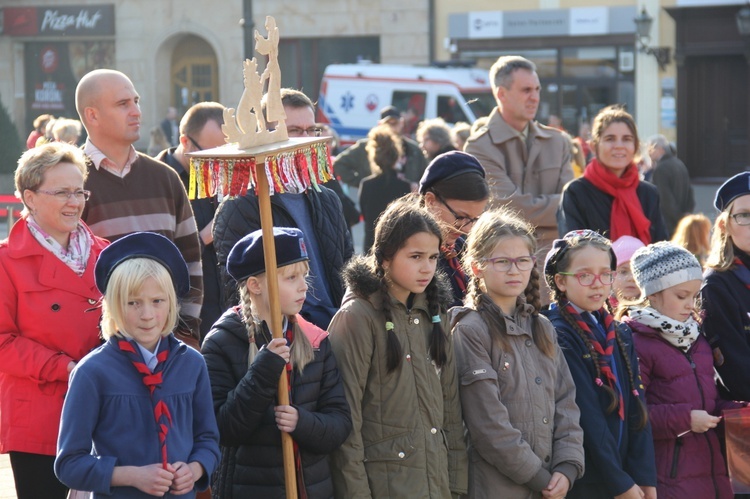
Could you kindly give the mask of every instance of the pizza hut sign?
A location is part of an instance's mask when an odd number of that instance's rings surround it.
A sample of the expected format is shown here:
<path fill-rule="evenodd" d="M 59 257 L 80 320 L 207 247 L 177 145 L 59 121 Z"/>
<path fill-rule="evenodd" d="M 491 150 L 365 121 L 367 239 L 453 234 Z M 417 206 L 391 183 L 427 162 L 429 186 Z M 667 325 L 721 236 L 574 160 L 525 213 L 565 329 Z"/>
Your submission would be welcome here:
<path fill-rule="evenodd" d="M 107 5 L 68 6 L 52 7 L 9 7 L 3 9 L 3 30 L 5 34 L 13 36 L 50 36 L 73 35 L 82 36 L 101 35 L 110 36 L 115 34 L 114 21 L 114 5 Z"/>

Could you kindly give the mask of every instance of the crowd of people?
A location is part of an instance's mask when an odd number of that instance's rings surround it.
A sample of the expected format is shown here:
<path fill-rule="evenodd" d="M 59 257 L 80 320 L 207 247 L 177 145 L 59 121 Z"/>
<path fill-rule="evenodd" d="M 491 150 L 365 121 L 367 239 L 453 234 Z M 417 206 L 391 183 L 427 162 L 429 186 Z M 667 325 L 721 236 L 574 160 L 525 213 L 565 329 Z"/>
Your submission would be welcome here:
<path fill-rule="evenodd" d="M 541 86 L 533 62 L 518 56 L 502 56 L 489 71 L 497 107 L 480 123 L 451 128 L 441 120 L 425 120 L 416 129 L 416 141 L 404 135 L 404 119 L 398 108 L 386 107 L 369 135 L 334 158 L 335 180 L 300 194 L 276 194 L 271 201 L 277 269 L 266 266 L 258 196 L 251 190 L 237 199 L 187 199 L 189 154 L 224 144 L 222 104 L 197 103 L 178 121 L 173 107 L 151 136 L 164 145 L 146 156 L 133 146 L 141 137 L 140 95 L 125 73 L 103 69 L 84 75 L 76 90 L 76 108 L 87 135 L 84 143 L 43 139 L 50 117 L 40 117 L 15 173 L 15 187 L 25 211 L 0 246 L 0 452 L 9 453 L 18 499 L 85 497 L 185 497 L 282 498 L 291 478 L 301 498 L 720 498 L 734 497 L 723 439 L 723 411 L 745 408 L 750 395 L 750 172 L 729 178 L 715 193 L 716 222 L 696 213 L 687 171 L 663 136 L 651 137 L 642 148 L 633 117 L 619 105 L 604 107 L 583 140 L 536 122 Z M 321 135 L 313 102 L 299 90 L 280 89 L 289 137 Z M 294 478 L 285 473 L 282 433 L 291 437 Z M 356 254 L 351 229 L 361 217 L 365 226 L 362 254 Z M 647 155 L 653 163 L 647 182 L 638 161 Z M 279 379 L 285 377 L 288 392 L 280 402 Z"/>

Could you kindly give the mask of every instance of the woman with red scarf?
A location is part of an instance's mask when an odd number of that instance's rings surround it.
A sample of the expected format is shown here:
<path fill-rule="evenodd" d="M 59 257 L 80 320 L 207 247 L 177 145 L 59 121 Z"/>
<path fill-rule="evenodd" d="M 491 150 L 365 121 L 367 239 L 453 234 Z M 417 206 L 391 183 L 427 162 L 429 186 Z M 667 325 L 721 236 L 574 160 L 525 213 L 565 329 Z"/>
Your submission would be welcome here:
<path fill-rule="evenodd" d="M 558 230 L 561 236 L 573 230 L 588 229 L 596 231 L 613 241 L 624 235 L 636 237 L 646 244 L 669 239 L 660 209 L 658 191 L 652 184 L 641 182 L 634 159 L 639 147 L 638 133 L 633 118 L 619 105 L 603 108 L 594 120 L 591 145 L 596 157 L 587 165 L 582 177 L 571 181 L 563 190 L 557 214 Z"/>

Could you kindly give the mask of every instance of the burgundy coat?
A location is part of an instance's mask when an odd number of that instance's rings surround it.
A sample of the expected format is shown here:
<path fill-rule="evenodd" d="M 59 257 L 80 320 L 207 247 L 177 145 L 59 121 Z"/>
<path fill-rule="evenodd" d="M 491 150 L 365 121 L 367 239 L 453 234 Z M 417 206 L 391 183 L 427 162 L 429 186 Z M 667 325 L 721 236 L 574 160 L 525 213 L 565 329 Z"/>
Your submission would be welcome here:
<path fill-rule="evenodd" d="M 679 434 L 691 428 L 690 410 L 706 410 L 709 414 L 717 416 L 725 409 L 738 407 L 742 404 L 720 400 L 715 382 L 712 353 L 707 340 L 701 335 L 693 344 L 687 354 L 673 346 L 661 337 L 657 331 L 625 318 L 634 333 L 634 339 L 653 433 L 658 480 L 657 493 L 659 499 L 684 499 L 733 498 L 726 467 L 716 429 L 701 434 L 690 432 L 678 438 Z"/>
<path fill-rule="evenodd" d="M 21 219 L 12 228 L 8 239 L 0 241 L 0 453 L 15 451 L 55 456 L 62 407 L 68 384 L 67 364 L 71 361 L 78 361 L 100 343 L 98 325 L 102 313 L 97 304 L 101 296 L 94 283 L 94 269 L 96 258 L 108 242 L 92 235 L 93 243 L 85 273 L 79 277 L 57 257 L 38 243 L 28 229 L 25 219 Z"/>

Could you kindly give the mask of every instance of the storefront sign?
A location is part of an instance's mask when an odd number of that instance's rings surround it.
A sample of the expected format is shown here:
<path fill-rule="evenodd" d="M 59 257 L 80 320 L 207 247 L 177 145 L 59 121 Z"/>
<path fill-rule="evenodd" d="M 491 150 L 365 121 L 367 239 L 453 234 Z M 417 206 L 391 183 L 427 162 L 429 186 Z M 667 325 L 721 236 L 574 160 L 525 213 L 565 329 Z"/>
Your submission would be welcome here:
<path fill-rule="evenodd" d="M 4 34 L 15 36 L 55 37 L 60 36 L 111 36 L 115 34 L 114 5 L 107 5 L 68 6 L 50 7 L 32 7 L 22 8 L 8 7 L 3 9 L 3 26 Z"/>
<path fill-rule="evenodd" d="M 536 11 L 512 11 L 506 12 L 504 30 L 505 37 L 557 36 L 567 34 L 568 28 L 568 11 L 564 9 L 545 9 Z"/>
<path fill-rule="evenodd" d="M 503 38 L 503 11 L 491 11 L 489 12 L 469 12 L 468 37 L 473 39 L 486 38 Z"/>
<path fill-rule="evenodd" d="M 570 8 L 570 17 L 569 34 L 574 36 L 591 35 L 603 35 L 608 33 L 609 19 L 608 7 L 588 7 L 584 8 Z"/>

